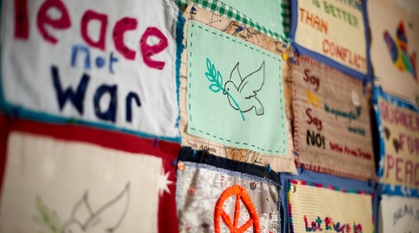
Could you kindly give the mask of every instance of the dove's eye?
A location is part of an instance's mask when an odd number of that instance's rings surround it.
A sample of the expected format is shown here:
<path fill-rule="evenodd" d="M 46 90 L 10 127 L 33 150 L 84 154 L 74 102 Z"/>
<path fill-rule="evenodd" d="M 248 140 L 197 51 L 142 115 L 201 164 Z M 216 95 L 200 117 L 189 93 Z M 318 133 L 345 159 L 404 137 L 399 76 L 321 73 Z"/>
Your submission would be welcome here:
<path fill-rule="evenodd" d="M 227 88 L 227 91 L 229 91 L 229 88 Z"/>

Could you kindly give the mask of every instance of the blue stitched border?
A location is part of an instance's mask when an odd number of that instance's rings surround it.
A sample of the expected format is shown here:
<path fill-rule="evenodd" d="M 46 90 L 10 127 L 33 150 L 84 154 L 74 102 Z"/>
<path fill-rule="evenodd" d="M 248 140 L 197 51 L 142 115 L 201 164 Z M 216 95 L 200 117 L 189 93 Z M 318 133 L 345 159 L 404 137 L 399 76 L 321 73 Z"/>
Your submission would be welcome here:
<path fill-rule="evenodd" d="M 3 79 L 2 64 L 0 64 L 0 111 L 3 111 L 11 117 L 19 117 L 37 121 L 54 123 L 61 124 L 66 124 L 70 123 L 99 128 L 107 130 L 115 130 L 134 135 L 146 138 L 156 138 L 162 140 L 181 143 L 181 134 L 178 125 L 180 118 L 180 111 L 176 122 L 176 128 L 178 128 L 179 133 L 179 137 L 174 137 L 158 136 L 134 130 L 121 128 L 116 126 L 95 122 L 92 122 L 84 120 L 60 116 L 36 111 L 19 106 L 15 106 L 6 100 L 3 90 Z M 179 15 L 176 27 L 176 40 L 177 48 L 176 55 L 177 59 L 176 64 L 176 80 L 178 103 L 179 104 L 180 73 L 181 54 L 183 50 L 183 46 L 182 42 L 183 38 L 183 28 L 185 20 L 178 12 Z M 1 11 L 3 2 L 0 0 L 0 17 L 3 18 Z M 1 44 L 0 47 L 0 62 L 2 58 L 1 53 Z M 182 38 L 178 38 L 180 34 Z M 0 26 L 0 31 L 3 30 Z"/>
<path fill-rule="evenodd" d="M 373 80 L 371 64 L 370 59 L 370 49 L 369 26 L 368 21 L 366 0 L 362 0 L 362 7 L 363 21 L 365 30 L 366 52 L 366 58 L 367 72 L 368 73 L 364 74 L 354 69 L 342 64 L 338 62 L 333 59 L 321 54 L 308 49 L 296 43 L 295 40 L 296 31 L 298 24 L 298 0 L 291 0 L 291 25 L 290 36 L 292 45 L 296 48 L 297 52 L 306 55 L 315 59 L 327 65 L 337 69 L 345 73 L 358 79 L 363 80 L 371 81 Z"/>
<path fill-rule="evenodd" d="M 269 179 L 256 176 L 236 171 L 233 171 L 218 167 L 202 163 L 191 162 L 185 161 L 184 164 L 186 166 L 202 169 L 206 169 L 214 171 L 222 174 L 226 174 L 235 177 L 239 177 L 260 182 L 267 183 L 276 187 L 277 187 L 278 197 L 277 205 L 278 217 L 278 223 L 277 232 L 282 232 L 282 222 L 281 217 L 285 212 L 281 211 L 282 199 L 281 189 L 277 182 L 275 182 Z M 179 207 L 180 201 L 180 186 L 181 174 L 180 176 L 181 171 L 177 170 L 176 194 L 176 202 Z M 236 161 L 228 160 L 231 162 L 235 162 Z M 256 166 L 255 164 L 251 166 Z"/>
<path fill-rule="evenodd" d="M 342 188 L 355 190 L 364 192 L 368 194 L 374 194 L 374 196 L 371 204 L 372 206 L 374 221 L 374 228 L 378 228 L 376 223 L 378 215 L 378 201 L 379 201 L 377 189 L 377 183 L 360 181 L 324 174 L 319 173 L 298 168 L 298 175 L 293 175 L 281 173 L 281 183 L 282 187 L 281 194 L 281 200 L 284 209 L 283 232 L 290 232 L 290 227 L 287 223 L 290 221 L 288 203 L 288 196 L 287 194 L 290 180 L 296 179 L 310 182 L 319 183 L 325 185 L 329 185 Z"/>
<path fill-rule="evenodd" d="M 181 57 L 182 53 L 184 49 L 183 41 L 184 37 L 184 28 L 186 20 L 185 19 L 182 15 L 180 11 L 178 13 L 178 20 L 176 26 L 176 43 L 177 47 L 176 54 L 176 87 L 178 110 L 178 118 L 177 118 L 175 127 L 179 130 L 179 135 L 181 135 L 179 127 L 180 115 L 180 77 Z"/>
<path fill-rule="evenodd" d="M 379 139 L 380 137 L 379 146 L 379 159 L 378 176 L 379 178 L 383 177 L 384 173 L 384 164 L 386 152 L 385 151 L 385 144 L 384 135 L 381 118 L 380 110 L 378 104 L 378 99 L 379 97 L 391 103 L 396 105 L 398 107 L 402 108 L 419 113 L 419 107 L 409 103 L 409 102 L 384 92 L 380 86 L 374 86 L 373 91 L 373 102 L 378 129 Z M 382 193 L 386 194 L 410 197 L 419 197 L 419 188 L 416 189 L 399 185 L 383 184 L 382 189 Z"/>

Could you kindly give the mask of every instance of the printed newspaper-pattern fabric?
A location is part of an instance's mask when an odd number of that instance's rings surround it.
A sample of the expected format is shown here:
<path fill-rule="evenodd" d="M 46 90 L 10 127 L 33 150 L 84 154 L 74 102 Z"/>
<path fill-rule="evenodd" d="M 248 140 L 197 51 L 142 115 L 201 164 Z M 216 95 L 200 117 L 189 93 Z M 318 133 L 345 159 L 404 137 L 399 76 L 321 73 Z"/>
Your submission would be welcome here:
<path fill-rule="evenodd" d="M 383 195 L 380 203 L 379 216 L 379 232 L 382 233 L 405 232 L 416 232 L 419 228 L 419 198 L 411 198 L 396 196 Z"/>
<path fill-rule="evenodd" d="M 281 224 L 279 188 L 277 184 L 269 180 L 260 178 L 207 165 L 188 162 L 182 162 L 182 168 L 178 164 L 177 200 L 178 207 L 180 232 L 214 232 L 218 233 L 225 232 L 235 232 L 239 229 L 243 232 L 249 233 L 254 232 L 268 233 L 273 232 L 281 232 Z"/>
<path fill-rule="evenodd" d="M 326 65 L 302 55 L 299 60 L 299 64 L 293 67 L 294 98 L 293 102 L 294 118 L 294 145 L 298 155 L 297 160 L 307 168 L 314 171 L 363 180 L 376 179 L 375 172 L 370 116 L 371 104 L 371 93 L 370 88 L 364 86 L 362 81 L 354 79 Z"/>
<path fill-rule="evenodd" d="M 286 153 L 280 157 L 275 157 L 252 150 L 229 147 L 204 138 L 198 137 L 191 135 L 186 132 L 186 127 L 188 123 L 186 108 L 187 72 L 187 51 L 182 54 L 180 99 L 181 115 L 180 125 L 182 136 L 182 146 L 189 146 L 197 150 L 208 150 L 213 154 L 223 157 L 239 161 L 265 166 L 270 165 L 273 170 L 278 171 L 290 172 L 295 174 L 296 172 L 292 150 L 293 146 L 292 141 L 290 125 L 291 109 L 291 75 L 288 63 L 282 62 L 283 71 L 285 104 L 285 111 L 287 115 L 287 140 L 288 144 Z M 285 51 L 283 44 L 263 35 L 257 31 L 234 22 L 191 4 L 185 11 L 184 15 L 186 19 L 190 20 L 192 19 L 203 23 L 209 25 L 259 46 L 280 55 Z M 187 44 L 187 37 L 184 43 Z"/>
<path fill-rule="evenodd" d="M 179 145 L 162 142 L 155 148 L 153 140 L 140 139 L 130 135 L 75 126 L 53 125 L 19 120 L 7 121 L 2 118 L 2 149 L 6 148 L 1 154 L 1 167 L 6 166 L 1 187 L 0 232 L 50 232 L 135 232 L 139 230 L 146 232 L 177 233 L 178 228 L 175 198 L 175 167 L 171 164 L 179 149 Z M 5 127 L 8 123 L 9 132 Z"/>
<path fill-rule="evenodd" d="M 380 178 L 380 182 L 384 184 L 384 193 L 408 196 L 414 196 L 419 197 L 419 178 L 417 174 L 417 169 L 419 165 L 419 109 L 408 102 L 395 97 L 391 96 L 384 92 L 377 86 L 374 93 L 375 108 L 377 120 L 379 126 L 380 142 L 380 155 L 379 170 L 378 174 Z"/>
<path fill-rule="evenodd" d="M 310 56 L 333 67 L 360 79 L 367 79 L 366 75 L 370 74 L 370 68 L 368 54 L 368 28 L 366 20 L 366 1 L 349 0 L 345 1 L 337 0 L 311 0 L 296 0 L 291 2 L 292 7 L 292 22 L 291 37 L 297 50 L 302 54 Z"/>
<path fill-rule="evenodd" d="M 367 232 L 374 232 L 373 203 L 373 194 L 326 185 L 298 180 L 291 180 L 289 184 L 288 199 L 288 204 L 290 227 L 290 233 L 305 232 L 315 232 L 319 231 L 332 232 L 352 232 L 356 233 Z"/>
<path fill-rule="evenodd" d="M 115 4 L 111 1 L 94 0 L 88 1 L 52 1 L 35 0 L 31 1 L 2 1 L 1 14 L 1 44 L 2 68 L 1 72 L 2 96 L 6 102 L 4 108 L 10 114 L 38 120 L 59 122 L 76 121 L 81 123 L 104 128 L 118 128 L 141 136 L 161 138 L 180 142 L 180 133 L 177 125 L 179 116 L 178 97 L 178 69 L 176 65 L 182 47 L 177 45 L 177 38 L 182 36 L 183 21 L 178 21 L 179 13 L 178 7 L 170 0 L 122 0 Z"/>
<path fill-rule="evenodd" d="M 211 11 L 217 14 L 243 24 L 243 25 L 254 29 L 277 40 L 285 41 L 290 29 L 290 5 L 289 0 L 274 1 L 270 0 L 264 1 L 263 2 L 252 0 L 244 2 L 241 2 L 229 0 L 191 0 L 191 2 L 197 6 Z M 185 1 L 181 4 L 184 5 Z"/>
<path fill-rule="evenodd" d="M 385 92 L 399 97 L 419 106 L 419 78 L 418 73 L 419 65 L 418 61 L 419 45 L 419 14 L 415 14 L 413 9 L 407 7 L 401 4 L 405 1 L 389 0 L 368 0 L 368 12 L 371 31 L 371 61 L 376 79 Z"/>

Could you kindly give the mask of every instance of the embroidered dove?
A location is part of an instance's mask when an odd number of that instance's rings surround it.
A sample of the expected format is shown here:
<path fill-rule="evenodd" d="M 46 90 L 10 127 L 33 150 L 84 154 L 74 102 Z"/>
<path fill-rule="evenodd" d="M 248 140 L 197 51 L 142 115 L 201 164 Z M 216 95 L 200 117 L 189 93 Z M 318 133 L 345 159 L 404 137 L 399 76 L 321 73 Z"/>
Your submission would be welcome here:
<path fill-rule="evenodd" d="M 230 106 L 236 110 L 241 110 L 241 112 L 247 112 L 254 108 L 256 115 L 264 115 L 264 108 L 261 102 L 257 97 L 257 93 L 261 90 L 264 84 L 265 78 L 265 62 L 262 62 L 261 66 L 257 70 L 253 72 L 248 75 L 243 79 L 240 73 L 239 68 L 239 64 L 238 62 L 231 72 L 229 81 L 226 82 L 224 86 L 224 90 L 223 94 L 227 96 Z M 240 107 L 238 109 L 237 104 Z"/>
<path fill-rule="evenodd" d="M 97 210 L 95 212 L 92 208 L 90 203 L 88 199 L 88 193 L 86 192 L 81 199 L 77 203 L 74 207 L 71 215 L 71 219 L 65 223 L 62 229 L 61 233 L 111 233 L 116 232 L 116 230 L 122 222 L 128 209 L 129 201 L 129 182 L 121 193 L 120 192 L 117 196 Z"/>
<path fill-rule="evenodd" d="M 391 56 L 393 63 L 400 71 L 405 72 L 409 72 L 418 83 L 418 79 L 416 67 L 416 53 L 413 51 L 411 55 L 408 54 L 408 50 L 407 48 L 408 44 L 407 37 L 405 29 L 403 22 L 400 22 L 398 27 L 396 31 L 396 36 L 393 40 L 393 38 L 388 31 L 384 31 L 384 39 Z"/>

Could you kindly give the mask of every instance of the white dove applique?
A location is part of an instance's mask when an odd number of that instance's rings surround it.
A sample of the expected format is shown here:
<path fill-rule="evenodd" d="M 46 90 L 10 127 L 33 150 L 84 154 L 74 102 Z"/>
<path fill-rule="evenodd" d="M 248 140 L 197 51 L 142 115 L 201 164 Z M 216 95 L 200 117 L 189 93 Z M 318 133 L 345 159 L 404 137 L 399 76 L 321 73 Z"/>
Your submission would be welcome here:
<path fill-rule="evenodd" d="M 265 62 L 262 62 L 261 66 L 257 70 L 253 72 L 248 75 L 243 79 L 240 73 L 239 68 L 239 61 L 233 69 L 230 75 L 230 80 L 226 82 L 224 86 L 224 90 L 223 94 L 227 96 L 230 106 L 236 110 L 241 110 L 241 112 L 247 112 L 254 108 L 256 115 L 260 116 L 264 114 L 264 108 L 261 102 L 257 97 L 257 93 L 261 90 L 264 84 L 265 78 Z M 236 106 L 235 101 L 240 107 L 240 109 Z"/>
<path fill-rule="evenodd" d="M 104 205 L 96 211 L 92 209 L 88 199 L 88 195 L 87 191 L 74 207 L 71 215 L 71 219 L 64 224 L 61 233 L 111 233 L 116 232 L 116 230 L 122 222 L 127 212 L 129 204 L 129 200 L 130 188 L 128 183 L 121 193 L 120 193 L 113 199 Z"/>

